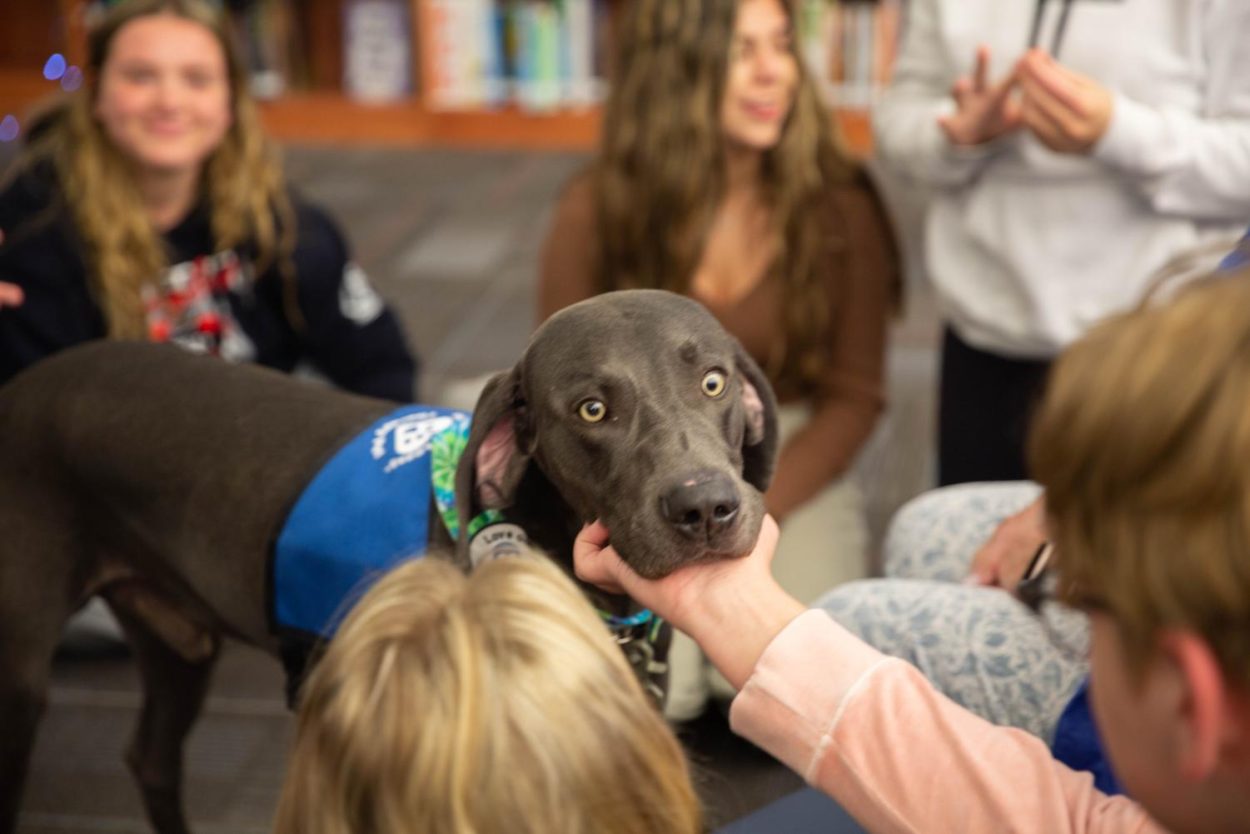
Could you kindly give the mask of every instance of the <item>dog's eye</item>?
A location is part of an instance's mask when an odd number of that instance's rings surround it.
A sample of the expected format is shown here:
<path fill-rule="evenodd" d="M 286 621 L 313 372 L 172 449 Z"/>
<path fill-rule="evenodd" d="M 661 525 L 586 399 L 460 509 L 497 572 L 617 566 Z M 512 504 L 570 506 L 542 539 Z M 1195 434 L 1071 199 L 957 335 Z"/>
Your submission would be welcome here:
<path fill-rule="evenodd" d="M 606 417 L 607 411 L 606 405 L 602 401 L 591 399 L 581 403 L 578 408 L 578 414 L 581 419 L 589 423 L 597 423 L 601 421 Z"/>
<path fill-rule="evenodd" d="M 709 397 L 716 398 L 722 395 L 727 387 L 727 380 L 724 374 L 719 371 L 710 371 L 702 379 L 701 386 L 703 393 Z"/>

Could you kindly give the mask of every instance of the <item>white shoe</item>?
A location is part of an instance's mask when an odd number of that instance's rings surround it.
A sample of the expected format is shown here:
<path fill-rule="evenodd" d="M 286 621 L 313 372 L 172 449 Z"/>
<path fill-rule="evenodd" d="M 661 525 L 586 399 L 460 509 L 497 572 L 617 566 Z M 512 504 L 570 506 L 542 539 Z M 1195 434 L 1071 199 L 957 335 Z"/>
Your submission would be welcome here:
<path fill-rule="evenodd" d="M 709 695 L 707 673 L 707 662 L 701 650 L 693 640 L 678 630 L 674 630 L 668 657 L 669 671 L 668 691 L 664 711 L 664 717 L 673 722 L 687 722 L 699 717 L 706 707 Z"/>

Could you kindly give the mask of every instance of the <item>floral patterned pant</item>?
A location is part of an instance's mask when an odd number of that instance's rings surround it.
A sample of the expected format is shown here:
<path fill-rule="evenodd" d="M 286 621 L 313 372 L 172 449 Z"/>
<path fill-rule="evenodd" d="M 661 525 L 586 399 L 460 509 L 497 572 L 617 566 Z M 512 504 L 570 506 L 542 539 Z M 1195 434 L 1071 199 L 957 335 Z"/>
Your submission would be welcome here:
<path fill-rule="evenodd" d="M 1056 648 L 1055 632 L 1076 641 L 1088 627 L 1084 617 L 1069 611 L 1048 612 L 1046 625 L 1006 591 L 962 584 L 974 554 L 1004 518 L 1021 509 L 1039 495 L 1040 487 L 1027 481 L 960 485 L 929 491 L 901 508 L 892 521 L 884 544 L 885 578 L 859 581 L 837 587 L 814 604 L 877 649 L 915 664 L 946 696 L 994 723 L 1022 728 L 1050 743 L 1060 714 L 1088 672 L 1088 663 Z"/>

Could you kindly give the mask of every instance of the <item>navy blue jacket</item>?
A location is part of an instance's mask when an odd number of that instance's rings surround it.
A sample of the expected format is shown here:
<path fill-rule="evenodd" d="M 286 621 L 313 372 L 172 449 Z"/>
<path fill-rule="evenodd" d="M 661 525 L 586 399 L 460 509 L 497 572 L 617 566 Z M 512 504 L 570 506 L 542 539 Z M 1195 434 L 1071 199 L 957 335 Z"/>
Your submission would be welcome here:
<path fill-rule="evenodd" d="M 282 277 L 275 265 L 257 275 L 250 246 L 217 253 L 211 231 L 207 204 L 201 204 L 165 235 L 171 268 L 155 282 L 145 304 L 150 337 L 161 340 L 170 339 L 189 348 L 216 353 L 235 361 L 253 361 L 285 372 L 308 365 L 337 386 L 353 392 L 403 402 L 412 401 L 416 383 L 416 363 L 396 316 L 373 290 L 363 272 L 351 262 L 348 247 L 336 226 L 323 212 L 292 195 L 297 224 L 293 258 L 300 322 L 288 317 Z M 30 364 L 61 349 L 106 335 L 105 321 L 88 276 L 84 246 L 48 165 L 25 171 L 0 192 L 0 228 L 6 237 L 0 248 L 0 280 L 19 284 L 26 297 L 21 307 L 0 309 L 0 385 Z"/>

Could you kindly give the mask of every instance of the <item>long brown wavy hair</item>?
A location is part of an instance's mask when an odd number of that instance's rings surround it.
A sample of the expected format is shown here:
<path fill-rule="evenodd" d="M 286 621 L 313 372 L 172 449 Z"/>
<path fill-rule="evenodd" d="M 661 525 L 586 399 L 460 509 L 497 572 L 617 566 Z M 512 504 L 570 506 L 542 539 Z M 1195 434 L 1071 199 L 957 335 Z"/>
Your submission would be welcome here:
<path fill-rule="evenodd" d="M 616 30 L 616 72 L 605 109 L 600 153 L 591 173 L 601 245 L 596 279 L 600 291 L 635 287 L 660 288 L 686 294 L 705 245 L 708 227 L 726 189 L 726 151 L 720 115 L 739 0 L 631 0 Z M 822 273 L 829 247 L 844 254 L 847 247 L 844 219 L 835 217 L 831 230 L 828 187 L 864 176 L 835 138 L 831 119 L 795 45 L 790 46 L 799 73 L 794 102 L 777 145 L 763 154 L 762 184 L 780 246 L 774 268 L 784 277 L 783 327 L 766 365 L 773 382 L 810 390 L 825 367 L 831 302 Z M 792 0 L 782 0 L 792 24 L 796 20 Z"/>
<path fill-rule="evenodd" d="M 195 22 L 211 32 L 225 55 L 231 93 L 232 125 L 203 168 L 201 190 L 210 205 L 210 223 L 216 247 L 222 251 L 245 243 L 255 248 L 257 273 L 276 262 L 287 279 L 289 308 L 294 269 L 290 257 L 294 247 L 295 225 L 279 158 L 260 125 L 258 112 L 247 88 L 247 75 L 220 14 L 200 0 L 127 0 L 111 8 L 89 34 L 84 86 L 40 115 L 31 131 L 31 142 L 24 156 L 24 163 L 52 162 L 67 209 L 86 248 L 86 260 L 93 292 L 104 313 L 110 337 L 140 339 L 146 336 L 140 288 L 154 281 L 170 262 L 159 232 L 149 220 L 130 166 L 93 115 L 100 76 L 116 33 L 133 20 L 150 15 L 170 15 Z"/>

